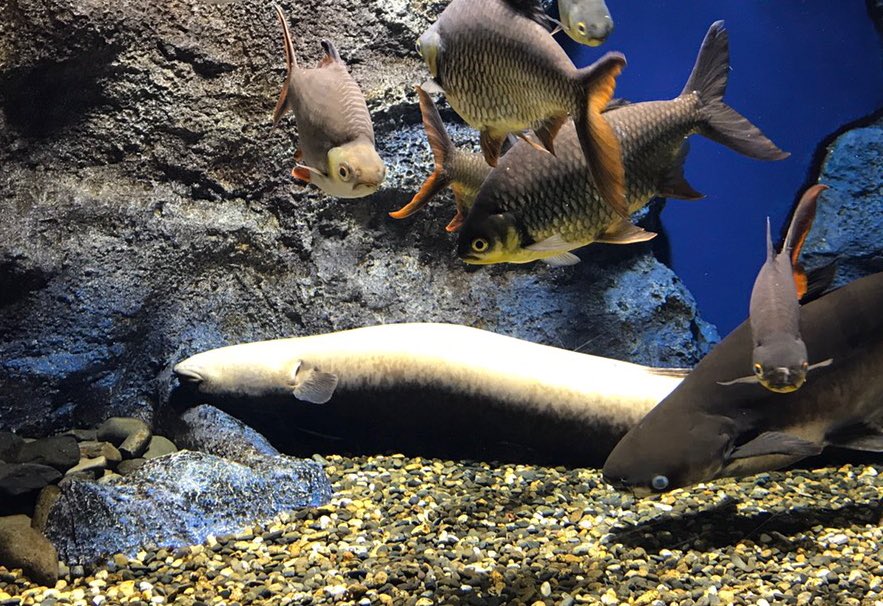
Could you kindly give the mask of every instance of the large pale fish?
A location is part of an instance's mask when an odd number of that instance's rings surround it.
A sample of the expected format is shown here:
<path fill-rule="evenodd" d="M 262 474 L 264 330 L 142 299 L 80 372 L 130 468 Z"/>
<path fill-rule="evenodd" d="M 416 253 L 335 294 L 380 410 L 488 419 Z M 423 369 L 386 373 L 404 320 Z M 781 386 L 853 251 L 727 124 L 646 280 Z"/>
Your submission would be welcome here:
<path fill-rule="evenodd" d="M 683 372 L 652 368 L 533 343 L 465 326 L 417 323 L 381 325 L 327 334 L 237 345 L 196 354 L 174 366 L 179 379 L 199 390 L 194 401 L 219 403 L 279 444 L 290 444 L 297 449 L 311 448 L 371 452 L 393 451 L 436 456 L 454 456 L 587 465 L 600 464 L 618 439 L 682 380 Z"/>
<path fill-rule="evenodd" d="M 457 148 L 449 136 L 436 106 L 428 94 L 419 86 L 416 87 L 424 126 L 434 159 L 435 169 L 431 176 L 427 179 L 420 190 L 405 207 L 389 214 L 393 218 L 402 219 L 410 216 L 446 187 L 450 186 L 455 196 L 456 214 L 446 228 L 448 232 L 456 231 L 461 226 L 466 214 L 471 207 L 481 185 L 492 169 L 485 161 L 483 155 L 468 150 Z"/>
<path fill-rule="evenodd" d="M 805 382 L 808 371 L 831 364 L 831 358 L 810 366 L 806 347 L 799 330 L 800 305 L 799 300 L 806 293 L 807 279 L 797 263 L 797 258 L 814 220 L 817 198 L 828 187 L 820 184 L 811 187 L 803 195 L 795 210 L 781 250 L 778 255 L 774 249 L 767 218 L 767 258 L 756 278 L 750 300 L 750 323 L 753 341 L 752 364 L 754 375 L 721 383 L 725 385 L 758 382 L 771 391 L 785 393 L 799 389 Z"/>
<path fill-rule="evenodd" d="M 603 44 L 613 31 L 614 23 L 607 5 L 604 0 L 558 0 L 558 4 L 561 27 L 569 36 L 578 43 L 594 47 Z"/>
<path fill-rule="evenodd" d="M 620 53 L 609 53 L 587 68 L 577 69 L 546 28 L 547 18 L 537 0 L 453 0 L 418 41 L 418 49 L 432 76 L 430 88 L 442 89 L 449 103 L 469 125 L 481 131 L 481 147 L 489 164 L 496 165 L 504 141 L 510 133 L 518 135 L 533 128 L 542 147 L 555 154 L 554 139 L 570 115 L 574 118 L 582 151 L 603 200 L 622 216 L 626 214 L 624 178 L 618 140 L 601 113 L 612 96 L 616 80 L 626 61 Z"/>
<path fill-rule="evenodd" d="M 301 69 L 298 65 L 286 19 L 280 8 L 276 5 L 275 9 L 282 28 L 287 70 L 287 76 L 273 115 L 274 127 L 288 110 L 293 111 L 297 121 L 299 139 L 295 159 L 297 163 L 291 174 L 297 179 L 314 184 L 327 194 L 341 198 L 359 198 L 375 193 L 384 180 L 386 172 L 385 164 L 375 149 L 375 141 L 372 121 L 362 91 L 349 73 L 334 45 L 329 40 L 321 41 L 326 54 L 315 69 Z"/>
<path fill-rule="evenodd" d="M 832 365 L 813 372 L 813 379 L 794 393 L 775 394 L 757 384 L 742 384 L 725 387 L 717 383 L 744 369 L 751 357 L 753 347 L 750 323 L 744 322 L 707 355 L 676 390 L 665 399 L 617 444 L 602 469 L 606 480 L 618 488 L 642 495 L 684 487 L 719 477 L 749 475 L 790 465 L 831 445 L 860 451 L 883 452 L 883 277 L 882 272 L 855 281 L 801 307 L 801 333 L 809 351 L 834 360 Z"/>
<path fill-rule="evenodd" d="M 469 264 L 524 263 L 542 259 L 557 265 L 577 263 L 578 257 L 568 252 L 593 242 L 624 244 L 648 240 L 654 236 L 617 215 L 603 200 L 595 179 L 581 155 L 574 127 L 565 126 L 558 138 L 557 155 L 538 153 L 525 145 L 513 147 L 484 182 L 459 236 L 458 255 Z M 627 208 L 632 213 L 646 204 L 654 195 L 688 199 L 702 198 L 683 178 L 686 137 L 699 133 L 752 158 L 775 161 L 788 156 L 746 119 L 723 102 L 729 67 L 728 35 L 721 21 L 712 24 L 702 45 L 692 73 L 680 96 L 673 100 L 629 104 L 602 114 L 619 139 L 625 169 Z"/>

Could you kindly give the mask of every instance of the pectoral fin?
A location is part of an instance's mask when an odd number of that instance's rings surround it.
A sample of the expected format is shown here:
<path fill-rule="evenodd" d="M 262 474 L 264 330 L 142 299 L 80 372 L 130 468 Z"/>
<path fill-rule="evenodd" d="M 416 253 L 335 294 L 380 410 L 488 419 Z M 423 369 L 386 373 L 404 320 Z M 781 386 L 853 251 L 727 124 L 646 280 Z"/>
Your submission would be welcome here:
<path fill-rule="evenodd" d="M 338 377 L 331 373 L 323 372 L 317 369 L 298 363 L 293 372 L 292 383 L 293 388 L 292 392 L 295 397 L 300 400 L 318 404 L 323 404 L 330 400 L 338 384 Z"/>
<path fill-rule="evenodd" d="M 544 146 L 551 154 L 555 155 L 554 144 L 554 139 L 567 120 L 567 116 L 561 116 L 548 118 L 539 128 L 535 129 L 535 133 Z"/>
<path fill-rule="evenodd" d="M 502 147 L 507 135 L 499 136 L 495 135 L 488 129 L 481 131 L 480 138 L 480 145 L 486 161 L 490 166 L 496 166 L 498 160 L 501 154 Z"/>
<path fill-rule="evenodd" d="M 743 445 L 736 448 L 730 455 L 730 459 L 748 458 L 767 455 L 811 456 L 821 453 L 823 446 L 783 432 L 765 432 Z"/>
<path fill-rule="evenodd" d="M 312 179 L 312 169 L 309 168 L 303 165 L 298 164 L 293 168 L 291 173 L 292 177 L 305 182 L 309 183 Z"/>
<path fill-rule="evenodd" d="M 529 245 L 525 247 L 528 250 L 540 252 L 555 251 L 565 251 L 574 247 L 572 243 L 567 242 L 559 233 L 546 239 Z"/>
<path fill-rule="evenodd" d="M 444 94 L 443 88 L 433 79 L 429 79 L 419 86 L 427 93 L 432 94 Z"/>
<path fill-rule="evenodd" d="M 813 364 L 808 367 L 807 372 L 820 368 L 830 366 L 833 362 L 833 358 L 829 358 L 829 359 Z"/>
<path fill-rule="evenodd" d="M 724 382 L 718 381 L 717 384 L 724 386 L 728 386 L 736 384 L 748 384 L 752 383 L 759 384 L 759 379 L 754 375 L 739 378 L 729 381 Z"/>
<path fill-rule="evenodd" d="M 569 252 L 565 252 L 557 255 L 540 259 L 545 263 L 555 267 L 570 266 L 574 265 L 580 262 L 580 259 L 575 255 Z"/>

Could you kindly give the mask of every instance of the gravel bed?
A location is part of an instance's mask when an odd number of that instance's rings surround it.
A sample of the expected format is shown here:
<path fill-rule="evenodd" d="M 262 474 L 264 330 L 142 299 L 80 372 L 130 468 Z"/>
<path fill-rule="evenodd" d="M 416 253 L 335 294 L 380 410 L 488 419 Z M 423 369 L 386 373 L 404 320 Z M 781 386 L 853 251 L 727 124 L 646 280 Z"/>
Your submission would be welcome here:
<path fill-rule="evenodd" d="M 728 480 L 641 501 L 615 492 L 604 484 L 598 471 L 434 460 L 396 456 L 322 459 L 337 493 L 329 506 L 301 511 L 231 537 L 210 539 L 206 544 L 172 551 L 146 549 L 130 560 L 120 556 L 87 577 L 74 568 L 53 588 L 33 586 L 16 573 L 0 568 L 0 605 L 13 604 L 369 604 L 418 606 L 522 604 L 532 606 L 567 606 L 575 604 L 714 605 L 834 604 L 883 605 L 883 541 L 880 466 L 853 466 L 763 474 L 739 482 Z"/>

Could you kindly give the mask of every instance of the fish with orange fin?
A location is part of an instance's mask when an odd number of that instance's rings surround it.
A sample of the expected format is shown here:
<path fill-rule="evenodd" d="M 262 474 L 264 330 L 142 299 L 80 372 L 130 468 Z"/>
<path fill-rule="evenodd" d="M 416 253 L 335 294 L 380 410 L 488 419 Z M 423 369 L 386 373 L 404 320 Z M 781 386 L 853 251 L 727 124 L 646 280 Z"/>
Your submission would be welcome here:
<path fill-rule="evenodd" d="M 453 109 L 471 126 L 481 132 L 481 148 L 489 165 L 496 166 L 503 143 L 509 134 L 523 137 L 533 146 L 555 153 L 554 140 L 571 116 L 576 123 L 581 150 L 603 200 L 620 216 L 627 217 L 624 168 L 618 140 L 612 128 L 601 114 L 612 97 L 616 79 L 625 65 L 625 58 L 620 53 L 609 53 L 587 68 L 577 69 L 548 31 L 548 20 L 538 0 L 453 0 L 434 23 L 418 40 L 417 47 L 433 78 L 423 86 L 429 92 L 443 92 Z M 532 129 L 540 143 L 534 143 L 523 134 Z"/>
<path fill-rule="evenodd" d="M 492 169 L 485 161 L 482 154 L 458 148 L 454 144 L 447 132 L 437 108 L 430 96 L 418 85 L 416 89 L 418 97 L 424 126 L 434 159 L 435 170 L 410 202 L 400 210 L 390 213 L 391 218 L 402 219 L 408 217 L 421 208 L 446 187 L 450 187 L 454 193 L 457 213 L 445 229 L 449 232 L 456 231 L 460 227 L 474 200 L 482 183 Z"/>
<path fill-rule="evenodd" d="M 288 110 L 293 111 L 297 121 L 299 139 L 292 176 L 304 182 L 313 183 L 326 193 L 339 198 L 360 198 L 375 193 L 385 179 L 386 171 L 384 162 L 376 151 L 373 125 L 363 93 L 348 71 L 337 50 L 330 41 L 322 40 L 325 55 L 316 69 L 301 69 L 296 59 L 292 40 L 285 16 L 277 5 L 275 10 L 282 28 L 287 71 L 286 80 L 274 111 L 273 122 L 275 128 Z"/>
<path fill-rule="evenodd" d="M 795 210 L 781 250 L 778 254 L 774 250 L 767 218 L 767 258 L 755 281 L 750 301 L 750 323 L 754 347 L 752 357 L 754 375 L 719 383 L 725 385 L 741 383 L 759 383 L 769 390 L 778 393 L 789 393 L 797 390 L 805 383 L 807 374 L 811 370 L 829 365 L 834 361 L 830 359 L 810 365 L 806 346 L 800 334 L 800 300 L 807 292 L 808 280 L 804 271 L 797 262 L 800 252 L 814 221 L 818 196 L 829 187 L 819 184 L 809 188 L 802 197 Z"/>

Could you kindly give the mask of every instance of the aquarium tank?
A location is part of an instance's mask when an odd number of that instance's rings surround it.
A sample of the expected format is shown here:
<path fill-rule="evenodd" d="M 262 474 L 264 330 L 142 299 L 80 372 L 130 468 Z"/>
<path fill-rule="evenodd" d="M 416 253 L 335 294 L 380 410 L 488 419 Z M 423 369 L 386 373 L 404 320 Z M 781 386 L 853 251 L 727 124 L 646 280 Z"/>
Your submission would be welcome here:
<path fill-rule="evenodd" d="M 177 0 L 148 4 L 84 0 L 8 0 L 0 6 L 0 606 L 327 604 L 370 606 L 773 605 L 883 605 L 880 506 L 883 490 L 883 6 L 880 0 L 650 0 Z"/>

